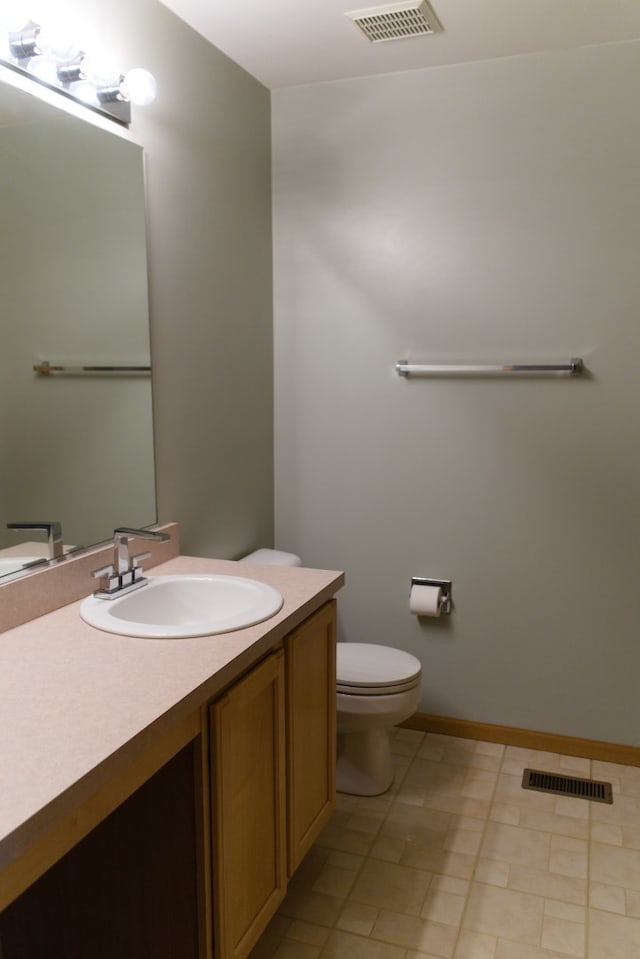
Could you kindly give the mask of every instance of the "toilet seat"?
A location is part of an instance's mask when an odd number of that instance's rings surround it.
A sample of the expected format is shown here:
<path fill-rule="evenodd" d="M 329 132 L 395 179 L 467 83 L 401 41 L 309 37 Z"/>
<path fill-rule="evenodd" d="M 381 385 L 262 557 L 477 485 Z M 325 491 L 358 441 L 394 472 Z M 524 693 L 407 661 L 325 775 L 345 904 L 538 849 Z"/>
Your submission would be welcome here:
<path fill-rule="evenodd" d="M 337 692 L 357 696 L 377 696 L 401 693 L 414 688 L 419 684 L 421 676 L 421 663 L 415 656 L 402 650 L 375 644 L 355 643 L 337 643 Z"/>

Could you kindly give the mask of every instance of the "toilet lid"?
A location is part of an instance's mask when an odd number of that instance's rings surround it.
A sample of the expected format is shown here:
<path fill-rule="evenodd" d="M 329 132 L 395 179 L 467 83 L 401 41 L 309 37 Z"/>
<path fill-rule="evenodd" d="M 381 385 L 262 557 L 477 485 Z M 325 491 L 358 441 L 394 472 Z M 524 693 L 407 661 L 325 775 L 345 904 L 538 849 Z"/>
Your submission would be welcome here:
<path fill-rule="evenodd" d="M 401 687 L 405 688 L 414 684 L 419 679 L 421 672 L 421 663 L 416 657 L 405 651 L 380 645 L 359 643 L 337 643 L 337 684 L 339 690 L 358 689 L 362 691 L 366 688 L 380 692 L 383 687 L 391 690 Z"/>

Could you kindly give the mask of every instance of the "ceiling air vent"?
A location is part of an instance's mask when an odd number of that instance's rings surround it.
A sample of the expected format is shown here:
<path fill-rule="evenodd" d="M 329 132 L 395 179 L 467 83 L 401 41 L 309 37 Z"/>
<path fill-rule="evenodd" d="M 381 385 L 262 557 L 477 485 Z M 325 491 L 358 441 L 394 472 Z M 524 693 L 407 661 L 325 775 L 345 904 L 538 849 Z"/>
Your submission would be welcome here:
<path fill-rule="evenodd" d="M 425 0 L 402 0 L 402 2 L 360 10 L 345 13 L 372 43 L 393 40 L 428 35 L 443 29 L 433 10 Z"/>

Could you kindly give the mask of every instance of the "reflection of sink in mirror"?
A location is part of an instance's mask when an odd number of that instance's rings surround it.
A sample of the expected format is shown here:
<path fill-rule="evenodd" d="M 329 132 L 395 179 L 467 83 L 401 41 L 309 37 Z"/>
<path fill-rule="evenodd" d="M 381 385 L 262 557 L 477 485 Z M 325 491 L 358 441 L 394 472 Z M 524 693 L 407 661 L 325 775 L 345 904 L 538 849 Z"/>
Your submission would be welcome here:
<path fill-rule="evenodd" d="M 269 618 L 281 608 L 284 599 L 276 589 L 264 583 L 249 578 L 223 575 L 177 575 L 150 577 L 142 587 L 112 599 L 104 599 L 91 596 L 84 600 L 80 607 L 80 615 L 88 624 L 105 631 L 135 637 L 158 638 L 184 638 L 223 633 L 250 626 Z"/>
<path fill-rule="evenodd" d="M 9 555 L 0 557 L 0 576 L 7 575 L 15 572 L 30 564 L 41 561 L 42 557 L 32 556 L 27 556 Z"/>

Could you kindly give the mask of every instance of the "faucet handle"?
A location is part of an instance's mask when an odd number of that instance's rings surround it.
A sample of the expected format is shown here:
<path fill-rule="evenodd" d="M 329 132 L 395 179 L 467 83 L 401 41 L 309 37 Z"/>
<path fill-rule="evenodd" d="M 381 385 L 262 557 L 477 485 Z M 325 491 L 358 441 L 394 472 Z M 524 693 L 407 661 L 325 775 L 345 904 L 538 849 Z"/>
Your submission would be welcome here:
<path fill-rule="evenodd" d="M 101 581 L 99 590 L 93 595 L 110 595 L 116 590 L 120 584 L 120 579 L 112 563 L 108 564 L 92 571 L 91 576 Z"/>
<path fill-rule="evenodd" d="M 140 582 L 144 579 L 142 566 L 140 565 L 141 561 L 150 558 L 153 554 L 149 551 L 145 551 L 133 555 L 131 558 L 132 579 L 134 583 Z"/>
<path fill-rule="evenodd" d="M 151 551 L 144 551 L 133 555 L 131 558 L 132 567 L 135 569 L 140 569 L 140 562 L 151 557 L 152 555 Z"/>

